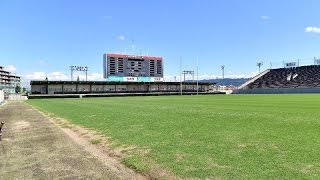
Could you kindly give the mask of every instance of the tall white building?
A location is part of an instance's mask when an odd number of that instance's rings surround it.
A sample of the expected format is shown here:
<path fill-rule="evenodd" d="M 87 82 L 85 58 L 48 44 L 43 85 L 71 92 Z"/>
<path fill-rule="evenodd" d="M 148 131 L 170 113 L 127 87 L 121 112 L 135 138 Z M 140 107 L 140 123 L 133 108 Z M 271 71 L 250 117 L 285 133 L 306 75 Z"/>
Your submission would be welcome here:
<path fill-rule="evenodd" d="M 17 85 L 20 85 L 21 78 L 18 76 L 14 75 L 8 71 L 5 71 L 3 66 L 0 66 L 0 90 L 2 90 L 6 93 L 15 93 L 15 89 Z"/>

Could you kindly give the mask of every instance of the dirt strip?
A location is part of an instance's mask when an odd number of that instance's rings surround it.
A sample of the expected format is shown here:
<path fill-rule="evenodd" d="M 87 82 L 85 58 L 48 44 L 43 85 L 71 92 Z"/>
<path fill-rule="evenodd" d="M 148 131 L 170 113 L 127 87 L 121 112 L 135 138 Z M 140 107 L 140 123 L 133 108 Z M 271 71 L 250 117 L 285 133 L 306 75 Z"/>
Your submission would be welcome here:
<path fill-rule="evenodd" d="M 41 114 L 29 106 L 22 102 L 10 102 L 0 108 L 0 121 L 6 122 L 3 128 L 3 135 L 0 144 L 0 179 L 145 179 L 147 178 L 134 172 L 130 169 L 125 167 L 116 159 L 109 156 L 94 145 L 83 139 L 71 130 L 67 129 L 62 130 L 56 125 L 49 120 L 49 118 Z"/>

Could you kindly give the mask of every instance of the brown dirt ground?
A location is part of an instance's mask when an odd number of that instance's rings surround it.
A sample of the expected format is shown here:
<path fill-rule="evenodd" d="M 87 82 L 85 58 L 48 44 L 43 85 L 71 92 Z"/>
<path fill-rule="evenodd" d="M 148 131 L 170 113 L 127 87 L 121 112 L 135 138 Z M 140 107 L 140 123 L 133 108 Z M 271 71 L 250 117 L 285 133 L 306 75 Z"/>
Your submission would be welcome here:
<path fill-rule="evenodd" d="M 10 102 L 0 108 L 0 121 L 6 122 L 3 128 L 3 135 L 0 144 L 0 179 L 149 179 L 149 177 L 138 174 L 120 163 L 121 152 L 107 152 L 104 146 L 105 140 L 102 136 L 78 127 L 73 126 L 62 120 L 57 121 L 44 115 L 22 102 Z"/>

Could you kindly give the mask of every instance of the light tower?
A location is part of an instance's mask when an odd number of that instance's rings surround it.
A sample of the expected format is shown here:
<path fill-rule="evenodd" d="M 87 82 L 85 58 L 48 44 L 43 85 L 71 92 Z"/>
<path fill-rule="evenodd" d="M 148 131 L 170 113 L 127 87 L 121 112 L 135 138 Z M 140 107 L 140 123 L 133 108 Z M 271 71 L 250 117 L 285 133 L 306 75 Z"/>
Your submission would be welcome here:
<path fill-rule="evenodd" d="M 221 66 L 222 74 L 222 79 L 224 79 L 224 73 L 225 65 L 223 65 Z"/>
<path fill-rule="evenodd" d="M 263 62 L 258 62 L 257 65 L 259 69 L 259 73 L 260 75 L 261 66 L 263 66 Z"/>

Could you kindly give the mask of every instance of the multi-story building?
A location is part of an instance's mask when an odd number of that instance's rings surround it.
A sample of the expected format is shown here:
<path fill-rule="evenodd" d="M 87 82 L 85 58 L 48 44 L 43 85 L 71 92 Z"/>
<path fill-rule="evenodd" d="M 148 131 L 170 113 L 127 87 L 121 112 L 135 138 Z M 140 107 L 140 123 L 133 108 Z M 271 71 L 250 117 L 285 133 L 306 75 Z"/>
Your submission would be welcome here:
<path fill-rule="evenodd" d="M 20 76 L 18 76 L 14 75 L 8 71 L 5 71 L 3 66 L 0 66 L 0 90 L 2 90 L 6 93 L 15 93 L 15 89 L 17 85 L 20 85 Z"/>
<path fill-rule="evenodd" d="M 142 82 L 152 82 L 163 81 L 163 57 L 147 56 L 138 55 L 116 54 L 107 53 L 103 55 L 104 73 L 104 78 L 107 78 L 108 81 L 121 81 Z"/>

